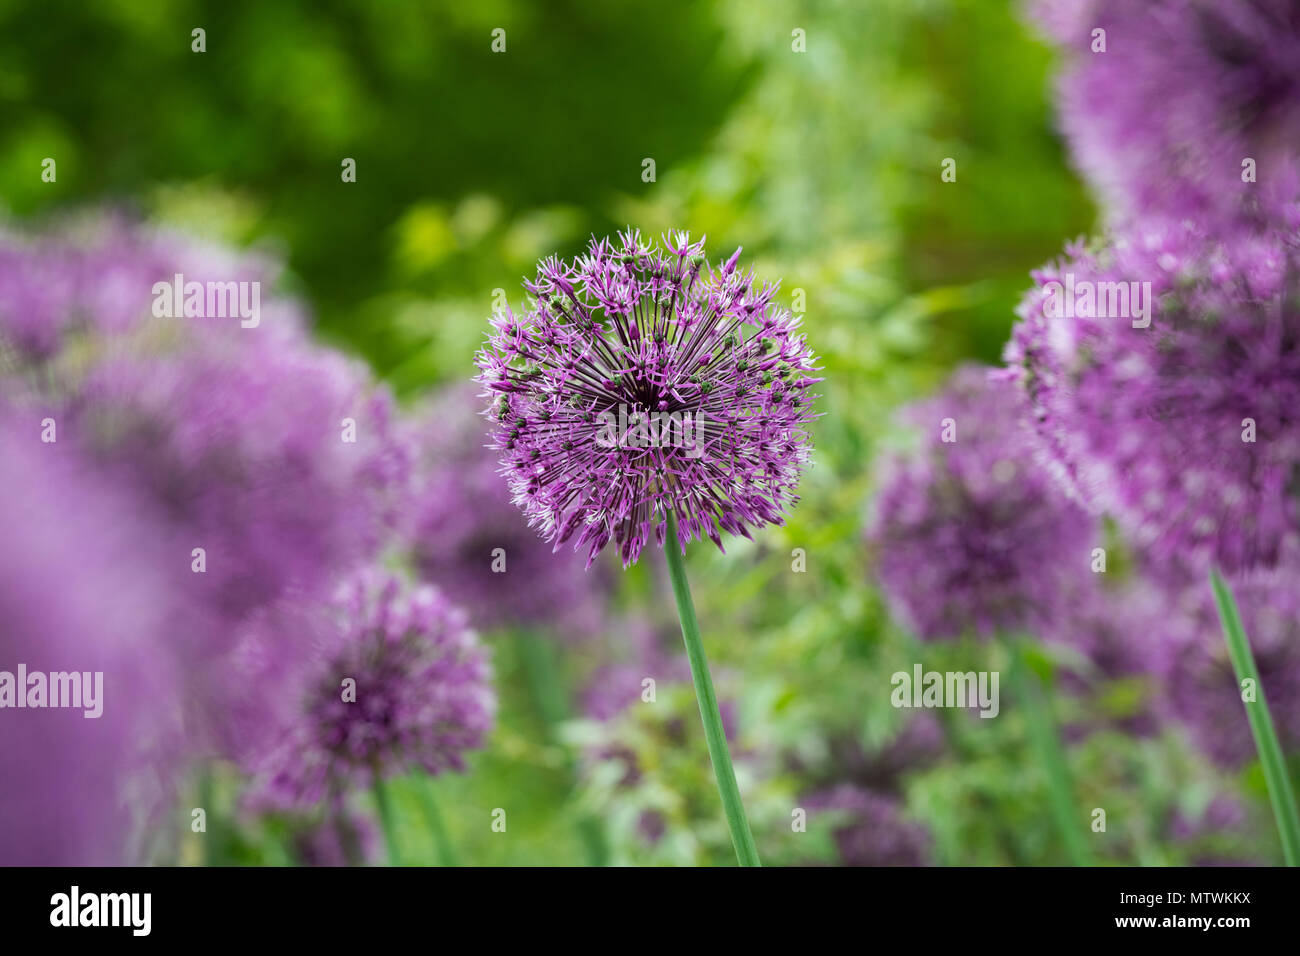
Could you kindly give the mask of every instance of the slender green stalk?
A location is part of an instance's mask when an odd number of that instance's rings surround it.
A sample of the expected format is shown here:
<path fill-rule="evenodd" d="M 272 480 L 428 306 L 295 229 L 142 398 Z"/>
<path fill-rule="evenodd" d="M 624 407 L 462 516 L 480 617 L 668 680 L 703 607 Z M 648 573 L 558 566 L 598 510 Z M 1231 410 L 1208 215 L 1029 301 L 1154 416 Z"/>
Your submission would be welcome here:
<path fill-rule="evenodd" d="M 1025 664 L 1022 645 L 1018 639 L 1007 637 L 1004 642 L 1009 654 L 1010 676 L 1014 692 L 1025 708 L 1028 733 L 1048 779 L 1048 793 L 1051 810 L 1071 864 L 1075 866 L 1091 866 L 1092 862 L 1083 827 L 1086 818 L 1079 810 L 1074 797 L 1066 757 L 1039 682 Z"/>
<path fill-rule="evenodd" d="M 1262 766 L 1270 800 L 1279 831 L 1285 861 L 1288 866 L 1300 866 L 1300 816 L 1284 758 L 1247 636 L 1244 630 L 1233 592 L 1215 568 L 1211 573 L 1211 582 L 1229 655 L 1239 685 L 1246 680 L 1252 680 L 1256 699 L 1243 702 Z"/>
<path fill-rule="evenodd" d="M 434 778 L 426 774 L 421 781 L 421 805 L 427 822 L 433 834 L 436 846 L 439 866 L 456 867 L 459 863 L 436 798 Z"/>
<path fill-rule="evenodd" d="M 674 512 L 669 508 L 666 540 L 664 548 L 696 694 L 709 751 L 732 840 L 741 866 L 761 866 L 757 851 L 744 810 L 706 657 L 701 638 L 681 552 L 677 542 L 677 530 Z"/>
<path fill-rule="evenodd" d="M 372 787 L 385 840 L 390 866 L 401 866 L 400 854 L 395 829 L 395 823 L 387 787 L 380 773 L 377 770 L 374 774 Z"/>

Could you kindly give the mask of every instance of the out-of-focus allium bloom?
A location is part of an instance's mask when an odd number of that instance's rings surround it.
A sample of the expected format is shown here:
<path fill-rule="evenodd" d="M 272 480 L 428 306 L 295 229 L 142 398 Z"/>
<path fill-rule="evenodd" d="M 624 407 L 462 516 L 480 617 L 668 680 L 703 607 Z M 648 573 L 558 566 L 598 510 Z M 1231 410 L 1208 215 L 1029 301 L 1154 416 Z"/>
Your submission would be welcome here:
<path fill-rule="evenodd" d="M 599 595 L 608 577 L 584 573 L 580 558 L 569 553 L 558 557 L 527 525 L 511 501 L 509 490 L 497 475 L 498 456 L 484 444 L 479 400 L 473 385 L 450 388 L 414 417 L 414 428 L 421 454 L 416 470 L 412 519 L 407 523 L 415 564 L 422 577 L 437 584 L 468 610 L 475 625 L 481 628 L 514 626 L 546 629 L 560 636 L 584 638 L 599 632 L 602 616 Z"/>
<path fill-rule="evenodd" d="M 67 434 L 89 449 L 106 469 L 122 472 L 150 491 L 162 514 L 205 551 L 206 571 L 192 576 L 191 586 L 226 618 L 236 619 L 284 594 L 332 587 L 339 572 L 371 557 L 397 519 L 409 461 L 397 430 L 393 403 L 385 389 L 373 387 L 362 366 L 293 334 L 261 328 L 232 334 L 195 328 L 170 341 L 114 341 L 82 376 L 76 394 L 64 407 Z"/>
<path fill-rule="evenodd" d="M 941 395 L 908 407 L 902 417 L 919 432 L 919 445 L 909 453 L 896 455 L 885 462 L 867 538 L 875 554 L 877 573 L 894 614 L 925 640 L 1041 629 L 1057 609 L 1061 593 L 1088 570 L 1096 527 L 1086 513 L 1063 495 L 1035 460 L 1032 436 L 1020 421 L 1023 403 L 1013 384 L 982 368 L 966 367 L 957 371 Z"/>
<path fill-rule="evenodd" d="M 0 865 L 118 865 L 142 862 L 148 852 L 143 839 L 172 795 L 171 760 L 179 681 L 167 657 L 175 583 L 158 572 L 162 535 L 142 519 L 138 500 L 85 468 L 71 445 L 41 443 L 40 417 L 6 407 L 0 400 L 0 581 L 0 702 L 0 761 L 4 782 L 0 789 Z M 17 710 L 19 694 L 28 706 Z"/>
<path fill-rule="evenodd" d="M 121 214 L 93 212 L 63 219 L 44 231 L 28 232 L 10 228 L 0 229 L 0 346 L 9 346 L 21 359 L 39 361 L 55 355 L 69 339 L 81 335 L 114 335 L 129 332 L 152 318 L 155 299 L 154 286 L 160 282 L 173 283 L 176 274 L 183 275 L 185 283 L 198 282 L 206 288 L 208 282 L 258 282 L 266 293 L 275 285 L 280 269 L 273 259 L 201 240 L 175 230 L 144 226 Z M 272 326 L 297 325 L 302 321 L 301 308 L 292 299 L 270 296 L 260 300 L 260 321 Z M 193 318 L 174 321 L 240 326 L 239 315 L 222 318 Z"/>
<path fill-rule="evenodd" d="M 1027 395 L 1047 453 L 1068 488 L 1092 509 L 1113 515 L 1137 546 L 1163 560 L 1221 564 L 1227 571 L 1273 563 L 1300 526 L 1295 486 L 1300 452 L 1300 259 L 1295 235 L 1221 231 L 1212 242 L 1196 228 L 1150 221 L 1142 231 L 1095 249 L 1071 245 L 1066 259 L 1038 271 L 1004 355 Z M 1152 309 L 1141 317 L 1133 306 L 1135 294 Z M 1100 304 L 1087 308 L 1089 289 Z M 1128 290 L 1128 310 L 1117 293 Z"/>
<path fill-rule="evenodd" d="M 273 261 L 109 215 L 73 220 L 36 235 L 0 234 L 0 366 L 6 353 L 15 379 L 25 382 L 29 407 L 57 420 L 58 438 L 87 448 L 100 469 L 141 487 L 160 523 L 174 531 L 178 548 L 172 560 L 189 564 L 192 549 L 204 548 L 205 571 L 184 576 L 196 610 L 217 621 L 216 634 L 233 633 L 230 622 L 287 592 L 332 586 L 340 572 L 370 557 L 400 510 L 408 458 L 395 432 L 393 403 L 385 391 L 372 385 L 365 367 L 311 341 L 299 302 L 272 292 L 278 273 Z M 227 316 L 155 316 L 155 285 L 173 288 L 177 276 L 202 288 L 203 310 L 227 311 Z M 253 283 L 259 290 L 259 323 L 246 329 L 230 306 L 252 302 Z M 209 645 L 213 628 L 186 627 L 177 637 Z M 233 301 L 209 288 L 217 284 L 236 291 Z M 187 296 L 170 305 L 183 312 Z"/>
<path fill-rule="evenodd" d="M 273 615 L 235 652 L 251 681 L 276 698 L 263 704 L 262 729 L 243 762 L 256 778 L 255 788 L 272 801 L 298 807 L 336 797 L 354 785 L 367 786 L 377 774 L 384 777 L 419 768 L 431 774 L 464 768 L 464 752 L 481 746 L 494 721 L 496 703 L 486 651 L 466 622 L 465 614 L 431 586 L 408 589 L 395 577 L 370 571 L 345 584 L 340 592 L 335 627 L 316 627 L 294 640 L 313 649 L 291 662 L 283 658 L 286 648 Z"/>
<path fill-rule="evenodd" d="M 625 566 L 634 563 L 651 536 L 663 546 L 669 508 L 677 515 L 679 544 L 707 536 L 722 548 L 721 532 L 748 536 L 748 527 L 781 522 L 783 510 L 797 500 L 794 490 L 809 455 L 815 361 L 793 314 L 773 304 L 776 286 L 756 284 L 752 273 L 737 269 L 739 250 L 715 271 L 707 266 L 701 241 L 674 232 L 660 249 L 631 230 L 615 239 L 593 240 L 586 254 L 569 264 L 552 257 L 540 263 L 536 278 L 524 286 L 535 298 L 527 313 L 502 312 L 492 317 L 493 333 L 478 358 L 479 380 L 491 400 L 487 414 L 514 500 L 544 537 L 558 547 L 576 534 L 575 548 L 588 547 L 588 564 L 612 539 Z"/>
<path fill-rule="evenodd" d="M 1237 218 L 1296 224 L 1300 216 L 1300 57 L 1300 8 L 1291 0 L 1255 0 L 1239 3 L 1218 3 L 1207 0 L 1091 0 L 1041 0 L 1036 5 L 1041 24 L 1068 55 L 1057 85 L 1062 125 L 1081 171 L 1096 185 L 1121 221 L 1152 212 L 1209 223 Z M 1243 160 L 1254 160 L 1254 181 L 1243 182 Z M 1105 52 L 1094 52 L 1096 29 L 1105 30 Z"/>
<path fill-rule="evenodd" d="M 1168 656 L 1166 674 L 1169 703 L 1175 715 L 1187 725 L 1199 746 L 1220 766 L 1237 769 L 1257 756 L 1239 685 L 1224 645 L 1221 626 L 1208 587 L 1189 585 L 1187 602 L 1195 607 L 1193 626 Z M 1265 572 L 1255 572 L 1233 579 L 1232 586 L 1258 669 L 1259 677 L 1284 752 L 1300 748 L 1300 590 L 1296 586 L 1297 567 L 1293 562 Z"/>
<path fill-rule="evenodd" d="M 929 862 L 929 835 L 923 826 L 905 820 L 901 815 L 898 800 L 848 783 L 808 796 L 803 802 L 814 818 L 823 814 L 836 818 L 832 834 L 840 856 L 840 866 L 923 866 Z"/>

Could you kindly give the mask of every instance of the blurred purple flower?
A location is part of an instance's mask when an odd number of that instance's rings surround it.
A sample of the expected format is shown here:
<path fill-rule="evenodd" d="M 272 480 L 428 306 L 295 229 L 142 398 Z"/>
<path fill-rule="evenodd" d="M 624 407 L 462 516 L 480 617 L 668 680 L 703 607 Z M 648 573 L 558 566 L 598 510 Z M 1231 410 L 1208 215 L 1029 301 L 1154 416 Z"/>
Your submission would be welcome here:
<path fill-rule="evenodd" d="M 1188 726 L 1199 746 L 1220 766 L 1231 769 L 1243 766 L 1257 756 L 1239 685 L 1228 656 L 1216 610 L 1208 587 L 1199 580 L 1192 580 L 1182 594 L 1182 606 L 1190 610 L 1190 625 L 1165 661 L 1167 690 L 1171 711 Z M 1284 752 L 1300 749 L 1300 589 L 1296 588 L 1297 564 L 1293 561 L 1272 570 L 1240 575 L 1231 582 L 1257 666 L 1261 684 Z"/>
<path fill-rule="evenodd" d="M 141 225 L 125 214 L 93 211 L 58 220 L 42 230 L 0 229 L 0 345 L 8 344 L 23 360 L 40 361 L 54 357 L 70 339 L 80 335 L 113 335 L 129 333 L 152 319 L 155 282 L 172 282 L 179 272 L 187 282 L 259 282 L 269 292 L 279 278 L 280 268 L 274 258 L 233 249 L 174 230 Z M 268 326 L 299 327 L 304 319 L 299 305 L 291 299 L 271 297 L 262 300 L 261 317 Z M 172 320 L 216 324 L 239 329 L 239 317 Z"/>
<path fill-rule="evenodd" d="M 372 388 L 362 367 L 334 353 L 297 339 L 286 341 L 269 330 L 242 338 L 193 330 L 175 348 L 107 353 L 86 375 L 74 400 L 66 407 L 67 433 L 87 447 L 107 469 L 121 471 L 151 493 L 161 513 L 206 552 L 206 572 L 193 576 L 192 587 L 232 620 L 287 593 L 331 586 L 339 572 L 373 555 L 396 520 L 409 462 L 396 434 L 392 401 L 384 390 Z M 344 419 L 355 421 L 355 442 L 348 434 Z"/>
<path fill-rule="evenodd" d="M 499 477 L 497 457 L 484 443 L 480 403 L 472 384 L 446 390 L 414 416 L 413 426 L 421 456 L 417 467 L 412 518 L 407 525 L 416 567 L 423 578 L 438 584 L 468 611 L 478 628 L 543 628 L 563 638 L 587 638 L 600 631 L 603 614 L 600 597 L 612 583 L 602 567 L 585 574 L 580 558 L 571 554 L 559 556 L 529 528 Z"/>
<path fill-rule="evenodd" d="M 1295 485 L 1300 454 L 1300 250 L 1294 235 L 1223 230 L 1213 242 L 1199 229 L 1151 220 L 1139 232 L 1092 251 L 1073 243 L 1066 259 L 1035 272 L 1036 288 L 1025 298 L 1005 357 L 1023 387 L 1049 459 L 1069 489 L 1091 508 L 1114 516 L 1138 548 L 1152 551 L 1159 562 L 1188 561 L 1201 568 L 1215 560 L 1228 570 L 1275 563 L 1285 544 L 1295 541 L 1300 524 Z M 1063 291 L 1119 288 L 1148 282 L 1154 310 L 1146 317 L 1065 317 Z"/>
<path fill-rule="evenodd" d="M 802 803 L 810 812 L 812 826 L 823 815 L 833 818 L 833 837 L 839 853 L 839 864 L 845 866 L 921 866 L 929 864 L 930 839 L 925 827 L 902 819 L 900 803 L 894 798 L 849 784 L 844 784 L 807 796 Z"/>
<path fill-rule="evenodd" d="M 23 382 L 25 405 L 57 422 L 59 441 L 79 444 L 105 473 L 141 489 L 147 520 L 169 527 L 176 550 L 169 560 L 186 567 L 183 585 L 195 601 L 193 625 L 178 630 L 177 639 L 192 650 L 219 651 L 241 617 L 284 594 L 331 586 L 340 572 L 372 556 L 401 511 L 410 455 L 395 434 L 393 403 L 385 391 L 372 385 L 364 366 L 311 342 L 297 302 L 270 293 L 275 274 L 272 262 L 114 217 L 91 217 L 34 236 L 0 235 L 0 335 L 20 356 L 12 382 Z M 178 272 L 188 281 L 264 282 L 260 325 L 241 329 L 238 318 L 154 318 L 151 309 L 153 283 L 171 282 Z M 194 548 L 204 548 L 204 573 L 188 573 Z M 355 442 L 344 422 L 355 421 Z"/>
<path fill-rule="evenodd" d="M 148 855 L 147 836 L 174 794 L 180 682 L 166 651 L 173 629 L 181 619 L 174 601 L 174 577 L 160 572 L 166 537 L 142 515 L 140 501 L 87 469 L 70 444 L 41 442 L 40 418 L 7 406 L 0 395 L 0 528 L 0 669 L 11 675 L 0 720 L 0 765 L 5 771 L 0 793 L 0 865 L 118 865 L 143 861 Z M 16 685 L 20 664 L 32 675 L 77 672 L 71 707 L 51 708 L 56 690 L 46 686 L 46 707 L 14 709 L 19 694 L 26 696 L 30 687 Z"/>
<path fill-rule="evenodd" d="M 1078 166 L 1097 187 L 1118 221 L 1130 221 L 1149 212 L 1208 224 L 1231 219 L 1300 223 L 1300 161 L 1295 148 L 1300 139 L 1300 7 L 1290 0 L 1217 3 L 1204 0 L 1091 0 L 1040 0 L 1035 5 L 1038 20 L 1066 54 L 1066 65 L 1057 82 L 1059 114 Z M 1254 159 L 1256 182 L 1243 182 L 1243 160 Z M 1097 29 L 1105 30 L 1105 52 L 1094 50 Z"/>
<path fill-rule="evenodd" d="M 576 534 L 575 548 L 588 548 L 588 564 L 612 539 L 625 566 L 635 562 L 651 536 L 663 546 L 668 508 L 677 515 L 679 544 L 708 537 L 722 548 L 721 531 L 748 536 L 748 526 L 781 522 L 809 454 L 815 361 L 793 314 L 772 304 L 776 287 L 755 285 L 753 274 L 736 270 L 739 251 L 716 271 L 706 268 L 702 240 L 692 243 L 684 232 L 669 235 L 661 249 L 631 230 L 615 240 L 593 240 L 586 255 L 569 264 L 552 257 L 540 263 L 536 279 L 524 286 L 536 298 L 526 314 L 497 313 L 487 347 L 478 355 L 479 379 L 491 401 L 492 436 L 514 499 L 545 539 L 558 547 Z"/>
<path fill-rule="evenodd" d="M 1058 609 L 1064 591 L 1089 572 L 1090 549 L 1097 543 L 1095 524 L 1084 511 L 1066 499 L 1035 461 L 1034 442 L 1020 421 L 1023 403 L 1014 386 L 981 367 L 960 368 L 940 395 L 907 408 L 902 417 L 919 432 L 919 447 L 886 460 L 867 533 L 881 585 L 894 614 L 925 640 L 949 639 L 971 632 L 981 635 L 1043 630 Z"/>
<path fill-rule="evenodd" d="M 251 730 L 242 741 L 242 762 L 255 778 L 255 790 L 270 802 L 299 807 L 334 798 L 353 786 L 368 786 L 376 774 L 386 777 L 419 768 L 430 774 L 464 769 L 464 752 L 481 746 L 494 721 L 496 702 L 487 654 L 467 625 L 464 614 L 431 586 L 406 589 L 397 577 L 369 571 L 343 585 L 333 615 L 291 609 L 289 619 L 296 632 L 286 638 L 280 613 L 268 614 L 246 637 L 231 666 L 259 692 L 246 700 L 252 711 L 239 725 Z"/>

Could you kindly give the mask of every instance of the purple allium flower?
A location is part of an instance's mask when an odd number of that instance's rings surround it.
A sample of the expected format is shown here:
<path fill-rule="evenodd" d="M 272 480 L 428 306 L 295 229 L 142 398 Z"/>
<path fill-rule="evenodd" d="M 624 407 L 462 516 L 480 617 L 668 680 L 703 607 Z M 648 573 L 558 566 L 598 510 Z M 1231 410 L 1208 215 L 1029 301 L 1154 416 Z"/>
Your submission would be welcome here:
<path fill-rule="evenodd" d="M 313 804 L 374 780 L 419 768 L 430 774 L 464 769 L 464 752 L 481 746 L 494 721 L 496 702 L 487 655 L 462 613 L 430 585 L 409 589 L 391 575 L 367 571 L 342 586 L 334 614 L 290 613 L 296 632 L 286 638 L 279 615 L 268 615 L 237 650 L 234 673 L 243 673 L 262 699 L 249 702 L 262 707 L 259 730 L 249 742 L 243 760 L 263 794 L 290 806 Z"/>
<path fill-rule="evenodd" d="M 1092 509 L 1114 516 L 1138 548 L 1153 551 L 1159 561 L 1219 562 L 1226 570 L 1272 564 L 1300 527 L 1295 488 L 1300 450 L 1300 251 L 1295 235 L 1221 229 L 1213 241 L 1193 227 L 1152 220 L 1138 232 L 1093 250 L 1073 243 L 1066 259 L 1034 273 L 1036 288 L 1025 298 L 1005 357 L 1027 393 L 1046 453 L 1068 488 Z M 1151 308 L 1144 317 L 1118 316 L 1136 296 Z M 1076 317 L 1066 319 L 1072 296 Z"/>
<path fill-rule="evenodd" d="M 179 680 L 168 656 L 168 645 L 179 616 L 174 597 L 175 577 L 158 572 L 165 536 L 148 523 L 131 491 L 87 470 L 70 444 L 42 444 L 40 418 L 10 407 L 0 398 L 0 581 L 0 669 L 9 676 L 0 676 L 0 768 L 0 865 L 118 865 L 142 862 L 148 852 L 143 840 L 173 795 Z M 16 709 L 18 695 L 41 707 Z M 20 665 L 27 673 L 19 685 Z"/>
<path fill-rule="evenodd" d="M 416 569 L 466 608 L 478 628 L 514 627 L 545 628 L 562 637 L 588 638 L 599 631 L 602 620 L 600 592 L 610 583 L 606 575 L 585 574 L 580 558 L 572 554 L 556 555 L 524 522 L 497 474 L 498 456 L 484 444 L 479 400 L 472 385 L 448 389 L 416 415 L 413 430 L 419 437 L 420 458 L 415 481 L 413 516 L 408 527 Z"/>
<path fill-rule="evenodd" d="M 1057 83 L 1061 122 L 1081 171 L 1096 185 L 1120 222 L 1151 213 L 1211 222 L 1242 218 L 1296 224 L 1300 219 L 1300 62 L 1300 8 L 1291 0 L 1259 0 L 1222 4 L 1207 0 L 1092 0 L 1042 0 L 1037 5 L 1040 22 L 1067 54 L 1067 64 Z M 1243 183 L 1243 160 L 1254 160 L 1256 181 Z M 1094 52 L 1097 29 L 1105 30 L 1105 52 Z"/>
<path fill-rule="evenodd" d="M 824 814 L 835 819 L 833 834 L 841 866 L 923 866 L 929 862 L 930 838 L 924 826 L 906 821 L 902 816 L 898 800 L 848 783 L 808 796 L 803 802 L 813 820 Z"/>
<path fill-rule="evenodd" d="M 1220 767 L 1239 768 L 1257 755 L 1238 681 L 1228 656 L 1216 608 L 1204 582 L 1192 581 L 1184 595 L 1182 606 L 1192 608 L 1192 625 L 1166 659 L 1167 696 L 1172 712 L 1191 730 L 1194 740 Z M 1268 571 L 1258 571 L 1238 576 L 1231 582 L 1258 670 L 1260 681 L 1284 752 L 1293 752 L 1300 747 L 1300 589 L 1296 588 L 1297 564 L 1293 562 Z"/>
<path fill-rule="evenodd" d="M 815 361 L 793 314 L 773 304 L 776 286 L 756 285 L 752 273 L 736 269 L 740 250 L 715 271 L 706 265 L 702 240 L 692 243 L 686 233 L 671 233 L 661 249 L 631 230 L 615 239 L 593 240 L 586 254 L 569 264 L 552 257 L 540 263 L 536 279 L 524 286 L 536 298 L 523 315 L 507 310 L 492 317 L 493 333 L 478 359 L 496 449 L 516 504 L 556 549 L 576 534 L 575 548 L 588 547 L 588 564 L 613 539 L 625 566 L 635 562 L 651 535 L 662 547 L 669 508 L 677 515 L 679 544 L 707 536 L 721 548 L 721 531 L 748 536 L 748 526 L 781 522 L 783 510 L 797 500 L 794 490 L 809 453 Z"/>
<path fill-rule="evenodd" d="M 919 431 L 919 445 L 909 454 L 899 454 L 886 461 L 866 539 L 875 553 L 877 573 L 893 612 L 924 640 L 947 639 L 971 632 L 984 636 L 1043 628 L 1058 607 L 1062 593 L 1089 570 L 1090 551 L 1096 542 L 1094 521 L 1061 493 L 1036 463 L 1032 437 L 1020 421 L 1023 402 L 1012 384 L 979 367 L 959 369 L 941 395 L 907 408 L 903 418 Z"/>
<path fill-rule="evenodd" d="M 235 619 L 287 593 L 331 586 L 339 572 L 372 556 L 396 520 L 409 464 L 396 431 L 394 406 L 385 389 L 373 387 L 362 367 L 333 352 L 267 328 L 238 335 L 193 328 L 179 342 L 160 348 L 117 342 L 83 376 L 76 395 L 62 410 L 69 435 L 91 451 L 107 470 L 120 471 L 151 492 L 162 515 L 206 553 L 206 571 L 192 576 L 191 586 L 226 617 Z M 348 433 L 348 418 L 355 424 L 355 436 Z"/>
<path fill-rule="evenodd" d="M 0 228 L 0 353 L 6 345 L 26 360 L 37 361 L 55 356 L 70 339 L 83 334 L 112 335 L 130 332 L 151 319 L 156 282 L 172 282 L 179 272 L 187 282 L 257 282 L 269 292 L 281 272 L 275 259 L 234 249 L 173 230 L 144 226 L 121 214 L 89 212 L 57 221 L 42 232 Z M 270 326 L 300 326 L 303 319 L 301 307 L 292 299 L 270 295 L 261 300 L 261 320 Z M 239 327 L 239 317 L 173 320 Z"/>
<path fill-rule="evenodd" d="M 194 616 L 210 619 L 178 630 L 177 639 L 196 647 L 220 640 L 244 614 L 287 593 L 331 586 L 340 572 L 370 558 L 399 513 L 409 460 L 395 432 L 393 404 L 385 391 L 373 386 L 364 367 L 310 341 L 297 301 L 272 294 L 273 262 L 112 217 L 93 217 L 34 236 L 0 235 L 0 350 L 16 355 L 12 380 L 26 385 L 26 406 L 56 420 L 59 440 L 84 447 L 101 470 L 144 490 L 146 519 L 173 532 L 173 561 L 186 567 L 183 585 L 195 599 Z M 154 317 L 152 307 L 154 283 L 172 283 L 177 273 L 187 282 L 264 283 L 258 327 L 242 329 L 239 318 Z M 203 573 L 188 573 L 194 548 L 205 549 Z M 355 442 L 344 422 L 355 421 Z"/>

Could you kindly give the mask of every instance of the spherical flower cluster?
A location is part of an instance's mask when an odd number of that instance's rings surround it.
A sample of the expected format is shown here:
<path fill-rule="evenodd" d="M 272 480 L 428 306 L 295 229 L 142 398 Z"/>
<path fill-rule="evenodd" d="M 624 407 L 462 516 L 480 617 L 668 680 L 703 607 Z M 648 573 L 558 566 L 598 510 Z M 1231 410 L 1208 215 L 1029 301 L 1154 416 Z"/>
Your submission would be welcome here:
<path fill-rule="evenodd" d="M 748 527 L 781 522 L 809 454 L 815 359 L 799 330 L 799 319 L 773 304 L 776 289 L 737 269 L 738 251 L 715 271 L 706 265 L 702 240 L 692 243 L 684 232 L 668 235 L 662 248 L 629 231 L 614 239 L 593 240 L 586 254 L 569 264 L 553 258 L 541 262 L 535 280 L 525 284 L 535 300 L 523 315 L 507 309 L 492 318 L 493 332 L 478 360 L 495 446 L 515 501 L 542 535 L 558 547 L 576 535 L 575 548 L 588 548 L 588 563 L 612 540 L 625 566 L 634 562 L 652 536 L 662 547 L 670 510 L 677 517 L 679 545 L 706 536 L 722 548 L 721 531 L 748 536 Z"/>
<path fill-rule="evenodd" d="M 118 342 L 81 375 L 75 395 L 52 410 L 70 437 L 87 447 L 106 470 L 120 472 L 151 492 L 163 519 L 186 532 L 193 547 L 203 548 L 205 569 L 190 582 L 208 604 L 234 620 L 288 592 L 331 588 L 339 572 L 373 555 L 393 526 L 402 504 L 409 461 L 395 424 L 395 406 L 385 389 L 373 387 L 362 367 L 338 354 L 268 328 L 236 336 L 195 329 L 173 344 Z"/>
<path fill-rule="evenodd" d="M 923 866 L 929 862 L 930 838 L 924 826 L 903 820 L 898 799 L 850 784 L 841 784 L 831 789 L 808 796 L 802 802 L 814 817 L 824 814 L 837 819 L 832 832 L 839 856 L 839 866 Z"/>
<path fill-rule="evenodd" d="M 1206 223 L 1233 219 L 1300 223 L 1300 155 L 1300 10 L 1292 0 L 1254 0 L 1248 3 L 1217 3 L 1200 0 L 1091 0 L 1043 0 L 1037 4 L 1038 20 L 1068 56 L 1058 82 L 1059 114 L 1078 166 L 1098 188 L 1116 220 L 1127 221 L 1149 212 Z"/>
<path fill-rule="evenodd" d="M 1190 729 L 1197 744 L 1220 766 L 1236 769 L 1256 758 L 1256 749 L 1245 711 L 1243 693 L 1228 656 L 1216 608 L 1203 581 L 1192 581 L 1183 596 L 1182 606 L 1190 611 L 1192 625 L 1172 647 L 1163 664 L 1170 711 Z M 1296 586 L 1297 565 L 1292 562 L 1274 569 L 1240 576 L 1231 583 L 1257 667 L 1260 682 L 1284 752 L 1291 752 L 1300 746 L 1300 590 Z"/>
<path fill-rule="evenodd" d="M 1168 560 L 1217 561 L 1228 570 L 1273 563 L 1300 527 L 1294 484 L 1300 457 L 1300 250 L 1295 234 L 1222 230 L 1212 239 L 1192 226 L 1151 220 L 1139 231 L 1094 250 L 1074 243 L 1065 259 L 1035 273 L 1036 288 L 1025 298 L 1005 356 L 1027 395 L 1048 456 L 1069 489 L 1091 508 L 1114 516 L 1141 549 L 1153 549 Z"/>
<path fill-rule="evenodd" d="M 430 774 L 463 769 L 465 752 L 481 746 L 494 721 L 496 702 L 487 655 L 460 610 L 429 585 L 409 590 L 392 575 L 367 571 L 341 588 L 333 626 L 310 627 L 311 614 L 298 617 L 308 626 L 288 643 L 278 634 L 278 621 L 253 630 L 237 654 L 237 669 L 274 698 L 263 702 L 260 731 L 247 741 L 243 761 L 267 799 L 291 806 L 314 804 L 376 779 L 419 768 Z M 292 642 L 301 645 L 307 653 L 291 652 Z"/>
<path fill-rule="evenodd" d="M 14 359 L 7 385 L 36 422 L 52 419 L 60 447 L 70 442 L 83 450 L 102 475 L 139 488 L 146 519 L 174 540 L 170 562 L 187 565 L 183 585 L 194 599 L 195 625 L 179 629 L 179 642 L 219 649 L 241 617 L 286 593 L 332 587 L 338 573 L 371 556 L 400 512 L 408 459 L 395 431 L 393 400 L 373 384 L 363 366 L 311 342 L 296 301 L 272 294 L 273 263 L 109 216 L 87 218 L 40 235 L 0 235 L 0 352 Z M 185 282 L 261 283 L 258 326 L 243 329 L 238 318 L 157 316 L 153 309 L 155 283 L 171 286 L 179 274 Z"/>
<path fill-rule="evenodd" d="M 562 638 L 589 638 L 599 631 L 603 616 L 600 598 L 610 583 L 608 575 L 584 572 L 580 557 L 571 554 L 557 555 L 525 523 L 511 501 L 509 491 L 497 475 L 497 455 L 484 445 L 476 388 L 470 385 L 448 389 L 413 417 L 412 431 L 418 436 L 419 453 L 409 522 L 403 524 L 419 574 L 443 589 L 470 613 L 473 623 L 481 629 L 503 627 L 542 629 Z"/>
<path fill-rule="evenodd" d="M 53 357 L 79 336 L 110 336 L 130 332 L 153 318 L 157 283 L 173 284 L 178 273 L 186 284 L 258 282 L 268 293 L 278 280 L 279 264 L 271 257 L 239 251 L 174 230 L 143 226 L 124 214 L 89 212 L 67 217 L 40 231 L 0 228 L 0 353 L 7 347 L 22 362 L 39 362 Z M 260 301 L 259 322 L 274 327 L 301 327 L 304 317 L 297 301 L 273 295 Z M 239 327 L 241 317 L 172 320 Z"/>
<path fill-rule="evenodd" d="M 971 632 L 983 636 L 1041 629 L 1055 614 L 1062 593 L 1089 570 L 1090 551 L 1096 545 L 1094 521 L 1062 494 L 1036 461 L 1033 438 L 1019 420 L 1023 403 L 1013 384 L 980 367 L 961 368 L 938 397 L 913 405 L 903 418 L 919 432 L 919 444 L 913 451 L 886 459 L 867 534 L 881 585 L 894 613 L 924 640 L 947 639 Z"/>

